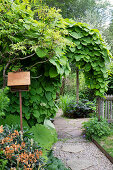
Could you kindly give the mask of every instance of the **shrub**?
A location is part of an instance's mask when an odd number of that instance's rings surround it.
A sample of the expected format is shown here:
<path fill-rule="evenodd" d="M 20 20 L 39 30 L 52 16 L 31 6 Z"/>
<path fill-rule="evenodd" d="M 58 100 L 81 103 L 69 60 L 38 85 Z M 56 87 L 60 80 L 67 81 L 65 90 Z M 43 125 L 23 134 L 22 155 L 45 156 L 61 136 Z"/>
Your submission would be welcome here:
<path fill-rule="evenodd" d="M 5 124 L 10 125 L 8 126 L 15 125 L 13 126 L 18 125 L 19 127 L 20 123 L 20 117 L 17 115 L 9 115 L 5 118 L 0 118 L 0 125 L 4 125 L 5 127 Z M 23 126 L 29 128 L 27 121 L 25 119 L 21 120 L 23 121 Z"/>
<path fill-rule="evenodd" d="M 5 116 L 5 109 L 6 111 L 10 100 L 9 99 L 7 96 L 8 88 L 7 87 L 3 89 L 0 89 L 0 117 L 3 116 Z"/>
<path fill-rule="evenodd" d="M 93 138 L 91 137 L 95 137 L 99 138 L 97 137 L 101 138 L 102 136 L 106 136 L 110 134 L 110 129 L 108 124 L 106 120 L 102 118 L 101 118 L 99 121 L 97 117 L 93 118 L 91 118 L 88 122 L 84 122 L 83 125 L 84 131 L 84 135 L 86 138 L 86 139 L 90 140 Z"/>
<path fill-rule="evenodd" d="M 29 168 L 30 170 L 34 169 L 35 170 L 39 168 L 44 164 L 43 161 L 41 148 L 37 145 L 38 144 L 31 139 L 30 141 L 26 136 L 25 134 L 25 137 L 23 132 L 23 135 L 16 130 L 17 129 L 9 128 L 9 126 L 4 126 L 4 128 L 1 124 L 0 129 L 0 151 L 3 151 L 0 156 L 0 159 L 2 159 L 2 164 L 6 164 L 4 166 L 6 169 L 11 168 L 27 170 Z M 6 159 L 7 161 L 6 163 L 5 161 Z M 7 162 L 7 166 L 6 165 Z"/>
<path fill-rule="evenodd" d="M 64 116 L 71 118 L 79 118 L 88 117 L 90 113 L 94 113 L 95 111 L 95 107 L 94 103 L 87 100 L 82 100 L 77 103 L 77 102 L 73 100 L 69 103 L 68 104 L 66 110 L 64 113 Z"/>

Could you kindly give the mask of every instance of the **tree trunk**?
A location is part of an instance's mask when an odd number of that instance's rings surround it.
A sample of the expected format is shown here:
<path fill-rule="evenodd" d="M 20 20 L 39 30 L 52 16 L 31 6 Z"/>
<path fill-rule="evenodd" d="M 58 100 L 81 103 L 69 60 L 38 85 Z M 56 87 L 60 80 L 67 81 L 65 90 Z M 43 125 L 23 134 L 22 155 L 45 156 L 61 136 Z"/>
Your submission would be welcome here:
<path fill-rule="evenodd" d="M 78 104 L 79 101 L 79 70 L 77 66 L 76 71 L 76 100 Z"/>
<path fill-rule="evenodd" d="M 65 82 L 65 78 L 63 76 L 62 79 L 62 85 L 60 90 L 60 94 L 63 95 L 64 95 Z"/>
<path fill-rule="evenodd" d="M 5 88 L 6 84 L 6 71 L 10 64 L 10 60 L 6 65 L 3 71 L 3 88 Z"/>

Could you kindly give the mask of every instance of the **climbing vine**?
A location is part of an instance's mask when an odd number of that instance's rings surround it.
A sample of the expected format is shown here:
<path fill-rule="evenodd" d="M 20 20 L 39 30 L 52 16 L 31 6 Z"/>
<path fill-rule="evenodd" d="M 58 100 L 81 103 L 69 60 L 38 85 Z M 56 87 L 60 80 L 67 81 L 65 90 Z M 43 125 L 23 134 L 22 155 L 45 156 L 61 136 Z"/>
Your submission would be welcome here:
<path fill-rule="evenodd" d="M 61 85 L 61 75 L 68 75 L 71 70 L 68 62 L 76 62 L 76 66 L 83 69 L 86 77 L 86 82 L 91 88 L 96 90 L 96 95 L 102 96 L 107 88 L 105 80 L 107 78 L 106 67 L 107 62 L 109 62 L 109 58 L 110 54 L 105 45 L 100 35 L 98 30 L 90 29 L 86 24 L 78 23 L 72 20 L 67 19 L 63 19 L 59 11 L 54 8 L 50 8 L 46 6 L 40 5 L 32 5 L 31 1 L 27 0 L 20 1 L 18 0 L 13 1 L 7 0 L 2 0 L 0 3 L 0 19 L 1 23 L 0 28 L 0 81 L 0 86 L 2 86 L 1 83 L 6 84 L 7 73 L 12 70 L 16 71 L 21 67 L 23 71 L 27 70 L 31 72 L 31 86 L 29 92 L 23 92 L 23 116 L 27 121 L 30 126 L 34 125 L 37 123 L 43 123 L 45 118 L 49 119 L 50 117 L 54 117 L 57 107 L 55 103 L 56 95 Z M 10 91 L 9 96 L 11 102 L 10 106 L 7 111 L 7 114 L 16 115 L 19 113 L 19 104 L 18 93 L 11 93 Z"/>
<path fill-rule="evenodd" d="M 31 75 L 31 81 L 30 92 L 22 92 L 23 106 L 23 118 L 27 120 L 28 124 L 31 126 L 37 123 L 43 123 L 45 118 L 49 119 L 51 116 L 51 119 L 55 115 L 57 108 L 55 104 L 56 94 L 59 90 L 61 83 L 61 75 L 65 74 L 69 74 L 70 69 L 69 65 L 68 60 L 65 55 L 67 45 L 73 45 L 71 41 L 68 40 L 64 37 L 69 33 L 66 29 L 65 22 L 58 10 L 41 5 L 33 4 L 28 0 L 19 1 L 19 0 L 12 1 L 8 0 L 4 1 L 0 1 L 0 18 L 1 22 L 0 33 L 0 50 L 1 48 L 0 57 L 0 85 L 6 85 L 6 81 L 7 73 L 11 71 L 18 71 L 19 67 L 24 71 L 30 71 Z M 19 111 L 19 100 L 18 93 L 13 93 L 9 92 L 10 106 L 7 110 L 7 115 L 18 115 Z"/>
<path fill-rule="evenodd" d="M 105 92 L 107 89 L 107 85 L 106 80 L 108 76 L 106 69 L 106 65 L 110 62 L 110 59 L 111 55 L 104 42 L 98 30 L 96 29 L 91 29 L 87 24 L 81 23 L 76 23 L 76 22 L 72 20 L 66 19 L 67 25 L 67 27 L 69 34 L 67 38 L 77 45 L 74 47 L 69 47 L 68 49 L 67 56 L 70 62 L 76 62 L 76 66 L 79 68 L 83 69 L 85 76 L 86 82 L 91 89 L 95 89 L 96 95 L 99 96 L 103 96 Z"/>

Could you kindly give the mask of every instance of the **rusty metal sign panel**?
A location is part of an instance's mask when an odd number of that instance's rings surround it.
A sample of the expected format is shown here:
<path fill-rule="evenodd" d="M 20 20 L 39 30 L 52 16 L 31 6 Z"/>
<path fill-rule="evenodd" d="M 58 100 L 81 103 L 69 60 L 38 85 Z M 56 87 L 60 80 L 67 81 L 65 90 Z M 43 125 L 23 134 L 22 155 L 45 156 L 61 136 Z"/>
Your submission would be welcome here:
<path fill-rule="evenodd" d="M 7 86 L 14 86 L 12 87 L 16 86 L 19 86 L 30 85 L 30 72 L 9 72 L 8 75 L 8 79 Z"/>

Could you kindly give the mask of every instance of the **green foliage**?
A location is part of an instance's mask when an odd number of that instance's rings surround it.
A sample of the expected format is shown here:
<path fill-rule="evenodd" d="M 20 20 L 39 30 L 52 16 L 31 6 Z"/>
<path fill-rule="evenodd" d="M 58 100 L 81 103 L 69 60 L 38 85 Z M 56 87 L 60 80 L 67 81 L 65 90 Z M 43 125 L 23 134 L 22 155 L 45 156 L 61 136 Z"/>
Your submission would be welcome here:
<path fill-rule="evenodd" d="M 34 137 L 33 137 L 36 142 L 38 142 L 38 144 L 42 147 L 47 150 L 50 150 L 52 146 L 57 140 L 57 134 L 55 129 L 49 126 L 49 127 L 44 125 L 38 124 L 37 124 L 31 128 L 30 131 L 31 132 L 34 134 Z"/>
<path fill-rule="evenodd" d="M 71 100 L 75 99 L 74 98 L 73 96 L 65 95 L 64 96 L 60 96 L 59 102 L 59 106 L 62 110 L 64 114 L 65 113 L 67 109 L 67 107 Z"/>
<path fill-rule="evenodd" d="M 8 88 L 7 87 L 3 89 L 0 89 L 0 118 L 3 116 L 5 116 L 5 111 L 6 111 L 10 101 L 8 97 L 7 98 Z"/>
<path fill-rule="evenodd" d="M 109 153 L 110 156 L 113 157 L 113 123 L 109 124 L 110 126 L 110 128 L 111 132 L 109 136 L 104 136 L 101 138 L 97 138 L 96 136 L 95 140 L 105 149 L 107 153 Z"/>
<path fill-rule="evenodd" d="M 68 24 L 67 25 L 70 37 L 67 38 L 71 39 L 76 45 L 74 52 L 73 50 L 69 48 L 67 56 L 69 57 L 71 61 L 76 62 L 76 66 L 80 69 L 81 67 L 84 71 L 85 78 L 86 82 L 90 88 L 95 90 L 97 96 L 103 96 L 104 92 L 107 90 L 106 81 L 107 75 L 106 68 L 106 64 L 109 63 L 110 52 L 108 51 L 106 46 L 104 43 L 98 30 L 94 29 L 92 29 L 86 24 L 79 23 L 75 23 L 74 21 L 66 19 L 66 20 Z"/>
<path fill-rule="evenodd" d="M 49 119 L 50 117 L 54 117 L 57 110 L 55 103 L 56 96 L 56 92 L 58 92 L 60 85 L 61 75 L 68 75 L 70 71 L 69 61 L 76 62 L 77 66 L 78 66 L 84 69 L 87 84 L 93 89 L 96 90 L 96 95 L 100 96 L 104 94 L 106 87 L 105 81 L 106 73 L 105 63 L 109 60 L 109 54 L 98 31 L 91 29 L 85 24 L 77 23 L 73 21 L 68 19 L 64 20 L 60 14 L 59 11 L 54 8 L 50 8 L 46 6 L 34 3 L 28 0 L 26 1 L 16 1 L 10 2 L 10 0 L 5 1 L 1 1 L 0 6 L 0 18 L 1 22 L 0 33 L 0 47 L 1 51 L 0 56 L 0 66 L 2 65 L 0 71 L 0 75 L 2 75 L 2 71 L 6 69 L 6 75 L 9 71 L 16 70 L 19 68 L 23 68 L 23 71 L 28 69 L 31 73 L 31 78 L 38 77 L 37 79 L 31 79 L 31 86 L 29 92 L 23 92 L 23 118 L 26 119 L 30 127 L 38 123 L 43 123 L 45 119 Z M 7 115 L 11 114 L 15 114 L 15 115 L 19 113 L 19 103 L 18 94 L 12 94 L 10 91 L 9 96 L 11 100 L 11 104 L 7 111 Z"/>
<path fill-rule="evenodd" d="M 6 118 L 0 118 L 0 125 L 1 125 L 5 126 L 6 124 L 10 126 L 15 125 L 13 126 L 19 125 L 20 127 L 20 117 L 19 116 L 10 114 L 11 115 L 6 116 Z M 25 127 L 29 128 L 27 121 L 23 119 L 23 127 Z"/>
<path fill-rule="evenodd" d="M 4 158 L 1 158 L 4 156 L 3 151 L 0 151 L 0 169 L 3 170 L 4 170 L 8 162 L 9 161 Z"/>
<path fill-rule="evenodd" d="M 78 118 L 89 117 L 90 112 L 91 113 L 94 113 L 96 109 L 95 105 L 94 103 L 84 99 L 83 99 L 77 103 L 75 100 L 71 100 L 66 106 L 66 109 L 63 115 L 70 118 Z"/>
<path fill-rule="evenodd" d="M 42 77 L 37 80 L 31 80 L 30 92 L 22 92 L 22 104 L 23 118 L 26 120 L 30 127 L 36 124 L 37 123 L 43 123 L 45 119 L 53 118 L 54 117 L 57 110 L 57 107 L 54 100 L 56 99 L 56 92 L 58 92 L 58 86 L 60 89 L 60 82 L 59 84 L 60 79 L 59 78 L 55 80 L 56 79 L 45 78 L 47 77 Z M 11 107 L 7 108 L 7 115 L 12 114 L 19 115 L 20 110 L 19 101 L 19 97 L 18 93 L 11 93 L 10 91 L 9 95 L 10 101 L 10 106 Z"/>
<path fill-rule="evenodd" d="M 72 64 L 71 62 L 71 70 L 72 70 L 70 74 L 68 75 L 70 76 L 66 76 L 65 82 L 64 93 L 65 95 L 69 95 L 69 100 L 71 96 L 72 99 L 72 95 L 75 100 L 76 96 L 76 75 L 75 71 L 76 67 L 75 63 Z M 86 99 L 92 101 L 94 100 L 96 96 L 95 95 L 95 90 L 93 89 L 88 88 L 88 86 L 85 82 L 85 80 L 84 73 L 82 69 L 80 69 L 79 72 L 79 98 L 82 99 Z"/>
<path fill-rule="evenodd" d="M 102 118 L 101 118 L 99 121 L 97 117 L 93 118 L 91 118 L 88 122 L 84 122 L 83 125 L 84 132 L 86 139 L 90 140 L 94 137 L 101 138 L 102 136 L 106 136 L 110 134 L 110 129 L 108 124 L 106 120 Z"/>
<path fill-rule="evenodd" d="M 54 157 L 52 152 L 50 152 L 48 156 L 48 161 L 45 167 L 45 170 L 67 170 L 69 169 L 65 168 L 64 163 L 63 165 L 62 161 L 55 157 Z"/>
<path fill-rule="evenodd" d="M 113 94 L 113 62 L 111 60 L 111 62 L 108 66 L 107 73 L 108 71 L 108 80 L 107 78 L 108 84 L 108 89 L 107 94 Z"/>
<path fill-rule="evenodd" d="M 31 86 L 29 92 L 22 92 L 23 108 L 23 118 L 27 120 L 29 126 L 33 126 L 37 123 L 43 123 L 46 118 L 54 117 L 57 110 L 57 108 L 55 104 L 56 94 L 59 91 L 61 75 L 69 73 L 70 69 L 67 57 L 65 55 L 67 45 L 72 45 L 73 43 L 66 39 L 65 36 L 68 32 L 65 27 L 65 21 L 59 13 L 59 11 L 54 8 L 50 8 L 46 6 L 34 4 L 29 1 L 16 1 L 10 2 L 10 0 L 1 1 L 0 8 L 0 18 L 1 22 L 0 33 L 0 42 L 2 42 L 0 45 L 1 52 L 0 55 L 0 60 L 2 67 L 0 70 L 0 76 L 8 63 L 9 65 L 6 71 L 6 75 L 10 71 L 14 70 L 18 70 L 18 68 L 23 68 L 23 70 L 29 70 L 31 74 Z M 7 115 L 12 114 L 19 115 L 19 98 L 18 94 L 13 93 L 9 92 L 9 97 L 11 100 L 11 104 L 7 111 Z M 1 83 L 4 81 L 2 79 Z"/>
<path fill-rule="evenodd" d="M 37 69 L 37 65 L 47 61 L 55 66 L 56 71 L 59 75 L 60 74 L 66 73 L 69 69 L 68 68 L 68 64 L 64 61 L 68 59 L 65 56 L 65 51 L 66 45 L 72 45 L 70 44 L 72 43 L 62 36 L 68 33 L 66 29 L 65 28 L 65 22 L 61 15 L 60 16 L 59 11 L 54 8 L 50 8 L 46 6 L 34 4 L 29 1 L 30 0 L 24 1 L 16 1 L 10 2 L 10 0 L 6 0 L 5 2 L 1 0 L 0 7 L 0 14 L 1 12 L 0 18 L 1 22 L 0 35 L 0 44 L 1 52 L 0 56 L 3 67 L 8 63 L 12 66 L 10 66 L 10 70 L 15 70 L 15 67 L 24 67 L 24 69 L 27 69 L 31 71 L 36 71 Z M 29 60 L 28 61 L 27 63 L 21 61 L 25 59 Z M 50 71 L 50 78 L 51 76 L 51 68 L 48 67 Z M 32 56 L 30 57 L 26 57 L 24 56 Z M 56 75 L 53 76 L 57 76 L 57 73 Z M 10 61 L 9 59 L 10 56 Z"/>

